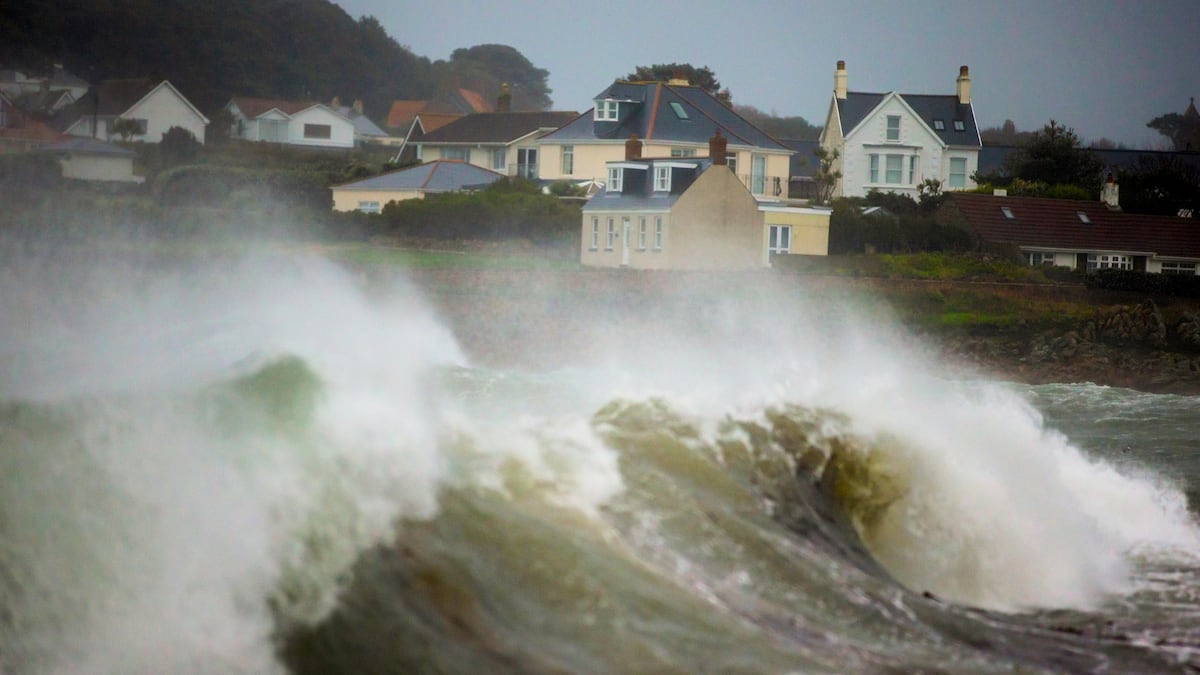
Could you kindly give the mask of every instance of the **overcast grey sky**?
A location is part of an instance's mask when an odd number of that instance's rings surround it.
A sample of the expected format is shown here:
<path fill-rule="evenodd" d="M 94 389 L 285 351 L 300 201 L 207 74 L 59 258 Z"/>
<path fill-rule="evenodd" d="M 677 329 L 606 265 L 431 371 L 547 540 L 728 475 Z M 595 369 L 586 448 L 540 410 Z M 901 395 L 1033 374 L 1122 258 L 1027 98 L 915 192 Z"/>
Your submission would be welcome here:
<path fill-rule="evenodd" d="M 1008 0 L 906 1 L 696 0 L 690 1 L 607 0 L 603 2 L 489 0 L 335 0 L 350 16 L 374 15 L 395 40 L 430 60 L 447 59 L 453 49 L 491 42 L 514 46 L 536 66 L 548 70 L 555 109 L 585 111 L 605 85 L 641 65 L 676 62 L 710 67 L 735 100 L 780 115 L 800 115 L 815 124 L 823 124 L 831 94 L 836 60 L 846 60 L 850 90 L 934 94 L 952 94 L 959 65 L 969 65 L 976 116 L 981 127 L 996 126 L 1011 118 L 1021 130 L 1038 129 L 1052 118 L 1075 129 L 1086 142 L 1105 137 L 1137 147 L 1167 149 L 1166 139 L 1144 125 L 1159 114 L 1184 111 L 1190 96 L 1200 96 L 1200 0 Z"/>

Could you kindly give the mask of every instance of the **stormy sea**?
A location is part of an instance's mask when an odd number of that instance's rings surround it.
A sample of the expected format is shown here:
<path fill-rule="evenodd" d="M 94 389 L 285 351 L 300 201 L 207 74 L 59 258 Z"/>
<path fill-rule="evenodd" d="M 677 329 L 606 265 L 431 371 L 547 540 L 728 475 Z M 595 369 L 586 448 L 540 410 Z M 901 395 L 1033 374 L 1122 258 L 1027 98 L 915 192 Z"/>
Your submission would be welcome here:
<path fill-rule="evenodd" d="M 10 256 L 0 270 L 0 670 L 4 675 L 171 673 L 878 673 L 1193 672 L 1200 669 L 1200 399 L 1078 384 L 1032 386 L 958 376 L 886 327 L 887 317 L 847 307 L 810 307 L 796 284 L 757 304 L 711 297 L 685 327 L 671 326 L 671 311 L 596 326 L 597 338 L 577 345 L 523 345 L 577 353 L 577 359 L 542 369 L 476 364 L 421 290 L 398 273 L 381 282 L 304 252 L 164 260 L 151 255 L 101 256 L 81 248 Z"/>

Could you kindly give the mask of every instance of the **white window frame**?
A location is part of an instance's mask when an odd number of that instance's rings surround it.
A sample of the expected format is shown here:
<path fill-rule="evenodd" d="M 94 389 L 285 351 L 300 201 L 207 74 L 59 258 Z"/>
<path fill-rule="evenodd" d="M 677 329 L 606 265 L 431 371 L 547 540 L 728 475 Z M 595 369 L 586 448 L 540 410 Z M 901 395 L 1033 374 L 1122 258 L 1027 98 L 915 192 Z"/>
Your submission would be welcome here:
<path fill-rule="evenodd" d="M 661 251 L 663 247 L 664 227 L 662 216 L 656 216 L 655 220 L 654 239 L 653 249 L 656 251 Z"/>
<path fill-rule="evenodd" d="M 967 159 L 963 157 L 950 157 L 949 162 L 948 187 L 951 189 L 966 189 Z M 956 163 L 961 166 L 961 172 L 955 172 Z"/>
<path fill-rule="evenodd" d="M 750 190 L 753 194 L 762 195 L 766 188 L 766 156 L 752 153 L 751 158 Z"/>
<path fill-rule="evenodd" d="M 1197 273 L 1197 264 L 1193 262 L 1171 261 L 1165 261 L 1161 263 L 1161 273 L 1172 275 L 1186 275 L 1195 276 Z"/>
<path fill-rule="evenodd" d="M 1087 259 L 1087 271 L 1090 272 L 1100 269 L 1110 269 L 1133 270 L 1133 256 L 1114 254 L 1088 254 Z"/>
<path fill-rule="evenodd" d="M 886 115 L 886 126 L 885 137 L 888 142 L 899 142 L 900 138 L 900 115 Z"/>
<path fill-rule="evenodd" d="M 264 119 L 258 120 L 258 139 L 268 142 L 274 142 L 283 143 L 288 141 L 288 124 L 286 120 Z"/>
<path fill-rule="evenodd" d="M 573 175 L 574 154 L 573 145 L 563 145 L 561 153 L 561 172 L 565 175 Z"/>
<path fill-rule="evenodd" d="M 379 201 L 359 201 L 357 205 L 357 210 L 363 213 L 377 214 L 381 213 L 381 205 Z"/>
<path fill-rule="evenodd" d="M 654 191 L 659 192 L 669 192 L 671 188 L 671 166 L 655 166 L 654 187 Z"/>
<path fill-rule="evenodd" d="M 647 234 L 647 221 L 646 217 L 642 216 L 639 223 L 638 238 L 637 249 L 641 251 L 646 251 Z"/>
<path fill-rule="evenodd" d="M 879 155 L 873 153 L 869 155 L 869 175 L 868 182 L 871 184 L 877 184 L 879 181 Z"/>
<path fill-rule="evenodd" d="M 503 148 L 501 149 L 492 149 L 492 170 L 502 171 L 506 168 L 507 150 Z"/>
<path fill-rule="evenodd" d="M 606 242 L 605 251 L 611 251 L 614 249 L 616 234 L 615 217 L 607 217 L 607 225 Z"/>
<path fill-rule="evenodd" d="M 953 126 L 954 130 L 960 132 L 965 131 L 965 124 L 964 120 L 959 119 L 955 119 L 953 122 Z"/>
<path fill-rule="evenodd" d="M 607 191 L 611 193 L 618 193 L 622 192 L 623 170 L 621 167 L 608 167 L 608 178 Z"/>
<path fill-rule="evenodd" d="M 728 152 L 726 158 L 726 164 L 735 175 L 737 174 L 737 152 Z"/>
<path fill-rule="evenodd" d="M 461 147 L 448 146 L 441 149 L 440 156 L 442 160 L 469 162 L 470 156 L 470 149 Z"/>
<path fill-rule="evenodd" d="M 903 156 L 898 154 L 889 154 L 885 156 L 885 162 L 884 183 L 894 185 L 901 184 L 903 179 Z"/>
<path fill-rule="evenodd" d="M 1055 258 L 1056 254 L 1052 252 L 1031 251 L 1026 253 L 1026 259 L 1028 264 L 1033 267 L 1044 266 L 1051 266 L 1055 265 Z"/>
<path fill-rule="evenodd" d="M 589 249 L 594 251 L 599 249 L 599 217 L 593 215 L 592 221 L 591 243 Z"/>
<path fill-rule="evenodd" d="M 332 125 L 328 124 L 319 124 L 305 123 L 303 126 L 303 136 L 305 139 L 328 140 L 332 139 Z"/>
<path fill-rule="evenodd" d="M 917 185 L 917 170 L 919 163 L 919 155 L 912 155 L 909 157 L 908 178 L 908 184 L 913 185 Z"/>
<path fill-rule="evenodd" d="M 594 115 L 594 120 L 599 121 L 616 121 L 618 118 L 619 105 L 617 101 L 612 99 L 597 100 Z"/>
<path fill-rule="evenodd" d="M 769 225 L 768 253 L 773 254 L 790 254 L 791 226 L 787 225 Z"/>
<path fill-rule="evenodd" d="M 670 152 L 670 156 L 674 158 L 685 157 L 695 157 L 696 152 L 694 148 L 671 148 Z"/>

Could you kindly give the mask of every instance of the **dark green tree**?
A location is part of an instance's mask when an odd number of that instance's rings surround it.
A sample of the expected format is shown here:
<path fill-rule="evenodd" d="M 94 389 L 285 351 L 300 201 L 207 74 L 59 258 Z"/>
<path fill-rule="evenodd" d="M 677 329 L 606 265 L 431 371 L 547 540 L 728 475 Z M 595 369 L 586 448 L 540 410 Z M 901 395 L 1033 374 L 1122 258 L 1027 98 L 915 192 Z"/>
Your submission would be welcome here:
<path fill-rule="evenodd" d="M 552 104 L 548 82 L 549 71 L 535 67 L 521 52 L 510 46 L 499 44 L 484 44 L 466 48 L 456 49 L 451 55 L 449 62 L 437 62 L 434 71 L 439 77 L 441 87 L 449 84 L 474 90 L 494 101 L 502 84 L 507 83 L 511 89 L 513 110 L 548 110 Z"/>
<path fill-rule="evenodd" d="M 1183 114 L 1171 113 L 1159 116 L 1148 122 L 1146 126 L 1157 131 L 1171 140 L 1176 151 L 1200 152 L 1200 115 L 1197 111 L 1193 99 L 1189 100 L 1189 105 Z"/>
<path fill-rule="evenodd" d="M 1200 167 L 1193 163 L 1187 163 L 1180 157 L 1168 155 L 1142 156 L 1132 167 L 1122 170 L 1118 177 L 1121 207 L 1126 212 L 1160 215 L 1177 215 L 1181 209 L 1190 209 L 1195 214 L 1200 215 Z"/>
<path fill-rule="evenodd" d="M 817 159 L 818 165 L 813 177 L 816 184 L 816 195 L 814 202 L 819 205 L 829 204 L 838 182 L 842 176 L 842 172 L 833 168 L 840 156 L 839 150 L 835 149 L 830 150 L 819 145 L 813 149 L 813 154 Z"/>
<path fill-rule="evenodd" d="M 200 144 L 190 130 L 177 126 L 171 126 L 163 135 L 159 144 L 159 153 L 163 165 L 168 167 L 191 162 L 196 156 L 200 148 Z"/>
<path fill-rule="evenodd" d="M 665 82 L 674 78 L 680 78 L 687 79 L 691 85 L 703 88 L 715 96 L 721 92 L 721 86 L 713 71 L 707 66 L 698 68 L 690 64 L 671 63 L 669 64 L 657 64 L 649 66 L 637 66 L 634 71 L 621 79 L 629 81 L 660 81 Z"/>
<path fill-rule="evenodd" d="M 777 138 L 815 140 L 819 136 L 821 129 L 800 116 L 789 116 L 781 117 L 774 114 L 765 112 L 751 105 L 734 104 L 733 110 L 765 132 Z"/>
<path fill-rule="evenodd" d="M 1078 137 L 1071 128 L 1058 125 L 1055 119 L 1050 122 L 1035 134 L 1027 144 L 1006 156 L 1003 165 L 1004 173 L 1010 177 L 1052 185 L 1066 184 L 1078 186 L 1097 195 L 1102 178 L 1102 163 L 1093 152 L 1081 146 Z"/>

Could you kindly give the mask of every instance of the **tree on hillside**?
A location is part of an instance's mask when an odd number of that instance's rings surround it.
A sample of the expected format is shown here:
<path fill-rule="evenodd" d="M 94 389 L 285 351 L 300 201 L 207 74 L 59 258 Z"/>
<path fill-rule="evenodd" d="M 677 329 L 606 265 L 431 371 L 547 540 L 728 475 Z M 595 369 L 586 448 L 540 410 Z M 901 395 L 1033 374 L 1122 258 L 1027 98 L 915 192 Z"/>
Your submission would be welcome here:
<path fill-rule="evenodd" d="M 1147 123 L 1147 127 L 1157 131 L 1171 140 L 1176 151 L 1185 151 L 1196 152 L 1200 151 L 1200 115 L 1197 111 L 1193 99 L 1189 100 L 1189 105 L 1183 114 L 1171 113 L 1159 116 Z"/>
<path fill-rule="evenodd" d="M 1093 152 L 1081 146 L 1078 137 L 1071 128 L 1058 125 L 1055 119 L 1050 122 L 1035 134 L 1027 144 L 1007 155 L 1003 163 L 1003 171 L 1009 177 L 1052 185 L 1074 185 L 1098 194 L 1101 179 L 1102 163 Z"/>
<path fill-rule="evenodd" d="M 690 64 L 670 63 L 636 67 L 634 71 L 621 79 L 629 81 L 660 81 L 665 82 L 674 78 L 680 78 L 687 79 L 691 85 L 702 88 L 715 96 L 721 93 L 721 86 L 714 73 L 709 67 L 705 66 L 698 68 Z"/>
<path fill-rule="evenodd" d="M 439 61 L 434 64 L 434 72 L 441 87 L 453 86 L 466 88 L 481 94 L 493 102 L 499 93 L 502 84 L 508 83 L 512 96 L 512 110 L 548 110 L 552 104 L 548 82 L 549 70 L 536 67 L 514 47 L 500 44 L 484 44 L 454 50 L 449 61 Z"/>
<path fill-rule="evenodd" d="M 1023 146 L 1031 140 L 1035 132 L 1017 130 L 1014 122 L 1009 118 L 999 127 L 991 127 L 980 130 L 980 137 L 983 144 L 989 146 Z"/>
<path fill-rule="evenodd" d="M 1120 186 L 1120 203 L 1123 210 L 1128 212 L 1161 215 L 1177 215 L 1181 209 L 1191 209 L 1194 214 L 1200 215 L 1200 166 L 1184 162 L 1178 155 L 1141 156 L 1135 165 L 1121 171 L 1117 178 Z"/>
<path fill-rule="evenodd" d="M 781 117 L 761 110 L 751 105 L 734 104 L 733 108 L 735 112 L 775 138 L 814 140 L 819 136 L 820 128 L 811 124 L 804 118 L 800 116 Z"/>

